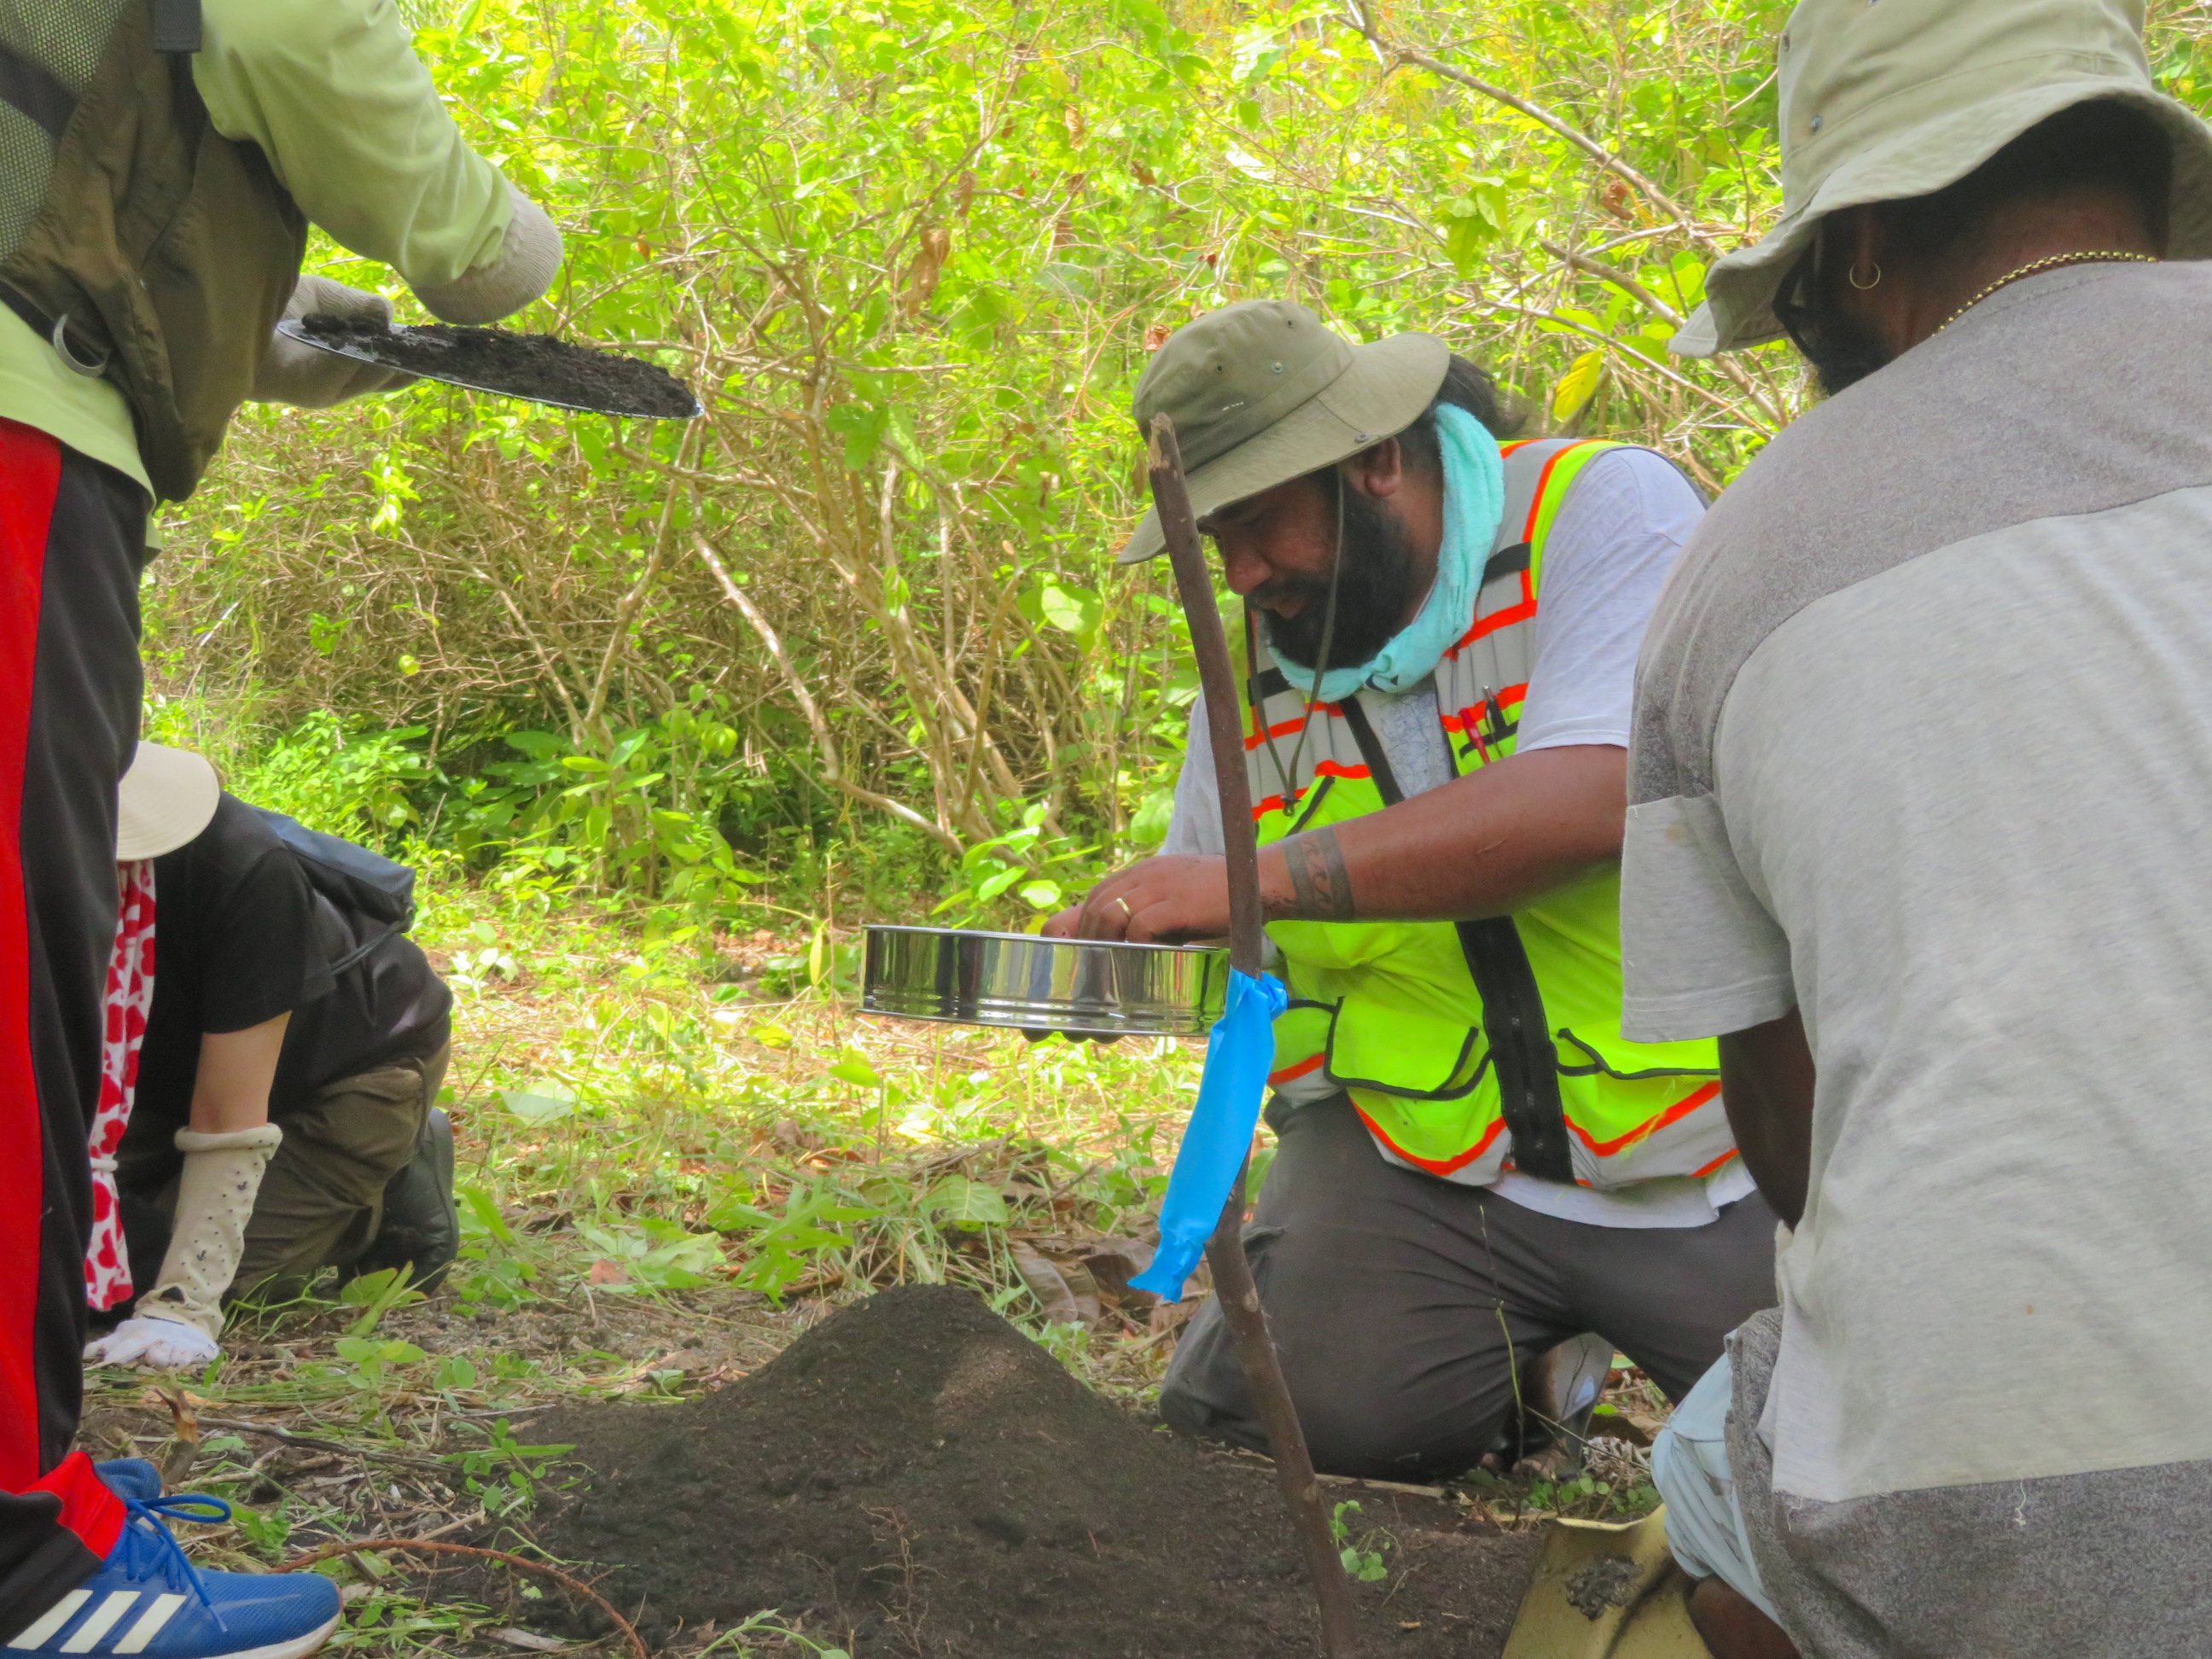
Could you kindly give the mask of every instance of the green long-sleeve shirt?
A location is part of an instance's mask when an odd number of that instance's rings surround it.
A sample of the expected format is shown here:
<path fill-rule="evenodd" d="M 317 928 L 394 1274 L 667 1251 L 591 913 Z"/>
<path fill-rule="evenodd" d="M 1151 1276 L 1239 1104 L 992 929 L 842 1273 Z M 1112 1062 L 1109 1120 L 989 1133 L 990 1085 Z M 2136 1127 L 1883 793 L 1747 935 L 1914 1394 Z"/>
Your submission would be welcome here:
<path fill-rule="evenodd" d="M 411 287 L 441 286 L 498 259 L 514 205 L 500 171 L 471 149 L 441 103 L 392 0 L 204 0 L 204 49 L 193 60 L 195 82 L 219 133 L 258 144 L 305 215 L 353 252 L 392 265 Z M 127 404 L 114 385 L 72 374 L 45 341 L 6 307 L 0 307 L 0 415 L 47 432 L 68 446 L 147 483 Z"/>

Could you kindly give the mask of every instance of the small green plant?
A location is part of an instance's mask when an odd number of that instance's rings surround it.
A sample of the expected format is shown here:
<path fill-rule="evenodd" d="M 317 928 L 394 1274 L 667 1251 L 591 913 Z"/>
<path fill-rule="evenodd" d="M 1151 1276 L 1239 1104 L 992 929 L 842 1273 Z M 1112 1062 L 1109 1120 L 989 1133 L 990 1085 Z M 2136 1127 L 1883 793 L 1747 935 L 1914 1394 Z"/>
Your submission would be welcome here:
<path fill-rule="evenodd" d="M 1047 823 L 1048 806 L 1040 801 L 1022 809 L 1019 826 L 1006 834 L 971 846 L 961 855 L 951 890 L 932 914 L 952 913 L 956 921 L 965 924 L 992 915 L 1003 895 L 1014 891 L 1034 917 L 1057 910 L 1080 893 L 1096 873 L 1097 849 L 1057 836 Z"/>
<path fill-rule="evenodd" d="M 240 1504 L 234 1504 L 231 1519 L 251 1549 L 263 1558 L 272 1562 L 284 1558 L 293 1524 L 283 1504 L 267 1510 L 258 1510 Z"/>
<path fill-rule="evenodd" d="M 385 1315 L 397 1308 L 425 1301 L 423 1293 L 410 1287 L 412 1269 L 404 1266 L 361 1275 L 347 1281 L 341 1288 L 337 1297 L 341 1305 L 362 1310 L 344 1333 L 349 1338 L 369 1337 Z"/>
<path fill-rule="evenodd" d="M 738 1626 L 720 1633 L 695 1656 L 693 1659 L 703 1659 L 720 1650 L 731 1650 L 740 1654 L 770 1650 L 756 1645 L 748 1637 L 774 1638 L 777 1650 L 788 1652 L 794 1648 L 815 1659 L 851 1659 L 848 1651 L 842 1648 L 823 1645 L 781 1622 L 776 1609 L 769 1609 L 752 1614 Z"/>
<path fill-rule="evenodd" d="M 441 1358 L 433 1378 L 433 1386 L 441 1392 L 473 1389 L 478 1385 L 480 1375 L 477 1366 L 464 1354 L 448 1354 Z"/>
<path fill-rule="evenodd" d="M 463 1241 L 459 1257 L 473 1269 L 459 1279 L 454 1286 L 458 1304 L 465 1313 L 481 1307 L 513 1308 L 538 1299 L 530 1285 L 538 1277 L 538 1267 L 521 1253 L 520 1237 L 504 1218 L 495 1199 L 480 1187 L 463 1183 L 457 1188 Z"/>
<path fill-rule="evenodd" d="M 689 1288 L 709 1283 L 711 1273 L 723 1266 L 719 1237 L 715 1233 L 691 1234 L 677 1222 L 647 1217 L 626 1228 L 579 1225 L 577 1231 L 599 1255 L 592 1269 L 594 1287 L 615 1291 Z"/>
<path fill-rule="evenodd" d="M 1007 1224 L 1012 1218 L 1005 1198 L 998 1189 L 961 1175 L 952 1175 L 938 1181 L 925 1193 L 921 1201 L 921 1211 L 945 1228 L 969 1232 Z"/>
<path fill-rule="evenodd" d="M 524 1445 L 514 1439 L 508 1420 L 502 1417 L 489 1425 L 470 1424 L 485 1433 L 487 1443 L 483 1448 L 463 1451 L 459 1458 L 465 1487 L 492 1515 L 508 1515 L 526 1510 L 534 1504 L 546 1463 L 574 1449 L 573 1444 Z"/>
<path fill-rule="evenodd" d="M 817 1188 L 794 1187 L 780 1216 L 732 1197 L 711 1210 L 706 1222 L 719 1231 L 741 1235 L 752 1254 L 733 1279 L 736 1285 L 779 1300 L 794 1285 L 817 1270 L 823 1254 L 850 1250 L 854 1242 L 847 1234 L 833 1230 L 836 1224 L 869 1219 L 881 1213 L 876 1206 L 845 1200 L 832 1187 L 826 1184 Z"/>
<path fill-rule="evenodd" d="M 1386 1534 L 1370 1528 L 1354 1539 L 1345 1516 L 1362 1513 L 1362 1505 L 1355 1500 L 1338 1503 L 1333 1510 L 1330 1522 L 1332 1537 L 1339 1547 L 1340 1560 L 1346 1573 L 1358 1583 L 1377 1583 L 1389 1576 L 1382 1553 L 1391 1543 Z"/>
<path fill-rule="evenodd" d="M 423 1350 L 404 1340 L 380 1340 L 346 1334 L 338 1338 L 333 1345 L 337 1357 L 352 1369 L 340 1371 L 341 1378 L 350 1387 L 366 1394 L 380 1395 L 387 1387 L 391 1368 L 415 1364 L 427 1358 Z"/>
<path fill-rule="evenodd" d="M 383 1654 L 435 1651 L 453 1638 L 467 1639 L 476 1625 L 491 1618 L 488 1609 L 472 1604 L 448 1601 L 425 1602 L 412 1594 L 378 1584 L 349 1606 L 344 1626 L 329 1639 L 331 1649 L 367 1649 Z"/>

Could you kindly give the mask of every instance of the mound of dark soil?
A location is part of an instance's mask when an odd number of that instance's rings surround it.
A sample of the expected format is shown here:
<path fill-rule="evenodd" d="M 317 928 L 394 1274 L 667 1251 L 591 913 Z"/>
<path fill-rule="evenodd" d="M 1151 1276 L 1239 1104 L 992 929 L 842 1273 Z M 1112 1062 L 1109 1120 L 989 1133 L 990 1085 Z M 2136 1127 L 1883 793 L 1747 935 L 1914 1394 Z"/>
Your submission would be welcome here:
<path fill-rule="evenodd" d="M 1318 1651 L 1309 1595 L 1270 1470 L 1218 1456 L 1144 1426 L 1085 1389 L 1046 1353 L 963 1290 L 921 1285 L 884 1292 L 826 1321 L 742 1383 L 677 1407 L 606 1405 L 538 1419 L 532 1438 L 578 1444 L 574 1457 L 591 1471 L 537 1529 L 556 1554 L 612 1568 L 599 1588 L 658 1635 L 770 1609 L 866 1659 L 1306 1659 Z M 1389 1581 L 1359 1588 L 1374 1653 L 1420 1659 L 1495 1659 L 1516 1609 L 1539 1540 L 1467 1522 L 1451 1505 L 1405 1494 L 1345 1491 L 1364 1504 L 1358 1527 L 1388 1532 Z"/>
<path fill-rule="evenodd" d="M 689 419 L 700 412 L 698 403 L 684 383 L 650 362 L 543 335 L 499 329 L 438 325 L 401 326 L 313 313 L 301 319 L 297 327 L 309 340 L 368 356 L 383 366 L 479 389 L 568 407 L 660 418 Z"/>

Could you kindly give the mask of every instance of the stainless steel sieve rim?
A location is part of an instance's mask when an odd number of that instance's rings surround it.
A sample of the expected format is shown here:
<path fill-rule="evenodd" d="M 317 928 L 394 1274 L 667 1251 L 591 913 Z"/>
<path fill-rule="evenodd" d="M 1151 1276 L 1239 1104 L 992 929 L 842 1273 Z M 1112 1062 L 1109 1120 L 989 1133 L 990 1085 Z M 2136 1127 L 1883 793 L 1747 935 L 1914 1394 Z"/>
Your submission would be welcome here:
<path fill-rule="evenodd" d="M 1175 952 L 1200 957 L 1225 953 L 1225 945 L 1176 945 L 1127 940 L 1049 938 L 1042 934 L 904 924 L 866 923 L 864 931 L 872 933 L 900 933 L 933 936 L 945 939 L 1005 940 L 1035 945 L 1115 949 L 1148 952 Z"/>
<path fill-rule="evenodd" d="M 1046 938 L 1037 934 L 897 924 L 869 924 L 861 1010 L 877 1015 L 983 1026 L 1108 1035 L 1202 1036 L 1220 1013 L 1229 978 L 1225 947 Z"/>

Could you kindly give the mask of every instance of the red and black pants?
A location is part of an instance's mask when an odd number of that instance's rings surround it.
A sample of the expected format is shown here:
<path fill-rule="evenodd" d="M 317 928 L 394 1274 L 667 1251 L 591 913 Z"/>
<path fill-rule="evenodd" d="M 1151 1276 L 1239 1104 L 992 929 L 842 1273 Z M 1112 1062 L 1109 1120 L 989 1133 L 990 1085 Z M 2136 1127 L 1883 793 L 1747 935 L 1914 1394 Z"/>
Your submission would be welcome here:
<path fill-rule="evenodd" d="M 33 428 L 0 418 L 0 1642 L 7 1639 L 95 1570 L 120 1524 L 121 1508 L 70 1449 L 81 1407 L 86 1314 L 83 1259 L 91 1219 L 88 1136 L 98 1099 L 103 990 L 118 914 L 114 861 L 118 783 L 137 743 L 142 691 L 137 592 L 144 552 L 148 500 L 138 484 Z"/>

